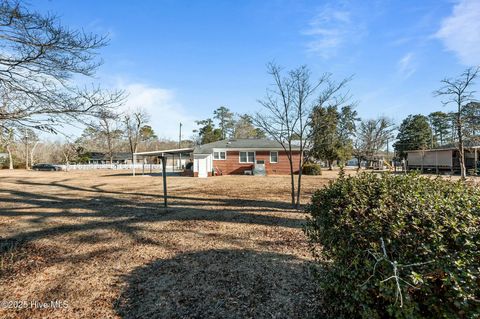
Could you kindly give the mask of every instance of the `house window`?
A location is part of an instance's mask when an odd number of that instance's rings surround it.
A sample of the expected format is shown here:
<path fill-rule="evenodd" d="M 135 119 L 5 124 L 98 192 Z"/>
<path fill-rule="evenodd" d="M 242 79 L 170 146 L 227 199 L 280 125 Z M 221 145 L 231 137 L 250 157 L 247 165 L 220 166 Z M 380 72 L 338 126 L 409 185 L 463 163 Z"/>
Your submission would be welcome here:
<path fill-rule="evenodd" d="M 278 163 L 278 153 L 277 151 L 274 151 L 270 152 L 270 163 Z"/>
<path fill-rule="evenodd" d="M 255 152 L 239 152 L 239 162 L 242 163 L 254 163 L 255 159 Z"/>
<path fill-rule="evenodd" d="M 225 160 L 226 158 L 226 152 L 224 151 L 220 151 L 222 152 L 214 152 L 213 154 L 214 160 Z"/>

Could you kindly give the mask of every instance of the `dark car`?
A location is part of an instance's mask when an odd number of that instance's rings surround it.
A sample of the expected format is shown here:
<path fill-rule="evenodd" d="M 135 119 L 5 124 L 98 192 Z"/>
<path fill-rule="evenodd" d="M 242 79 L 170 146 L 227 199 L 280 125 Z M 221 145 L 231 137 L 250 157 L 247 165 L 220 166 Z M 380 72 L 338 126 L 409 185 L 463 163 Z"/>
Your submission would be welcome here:
<path fill-rule="evenodd" d="M 33 170 L 42 171 L 60 171 L 61 169 L 61 167 L 50 164 L 34 164 L 32 168 Z"/>

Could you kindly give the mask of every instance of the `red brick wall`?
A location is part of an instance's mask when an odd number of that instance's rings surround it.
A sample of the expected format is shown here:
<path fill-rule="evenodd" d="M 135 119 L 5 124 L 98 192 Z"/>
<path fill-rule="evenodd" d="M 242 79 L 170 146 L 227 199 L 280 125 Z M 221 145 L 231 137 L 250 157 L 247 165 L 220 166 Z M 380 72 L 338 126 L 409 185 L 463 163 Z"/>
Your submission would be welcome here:
<path fill-rule="evenodd" d="M 239 163 L 239 151 L 227 151 L 227 160 L 213 160 L 213 168 L 217 171 L 221 171 L 223 175 L 236 174 L 244 174 L 244 170 L 253 170 L 254 164 L 252 163 Z M 256 151 L 256 160 L 264 160 L 266 169 L 267 175 L 284 175 L 290 173 L 290 168 L 288 158 L 285 151 L 278 151 L 278 163 L 270 163 L 270 151 Z M 300 152 L 293 152 L 294 169 L 295 173 L 298 173 L 298 163 L 300 155 Z"/>

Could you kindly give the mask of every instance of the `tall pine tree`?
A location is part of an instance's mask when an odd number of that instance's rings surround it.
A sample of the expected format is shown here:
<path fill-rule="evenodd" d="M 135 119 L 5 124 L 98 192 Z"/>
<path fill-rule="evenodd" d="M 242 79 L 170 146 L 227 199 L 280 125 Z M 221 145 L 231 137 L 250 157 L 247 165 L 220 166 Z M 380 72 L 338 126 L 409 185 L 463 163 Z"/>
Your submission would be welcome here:
<path fill-rule="evenodd" d="M 418 114 L 419 115 L 410 115 L 404 120 L 400 126 L 399 131 L 397 137 L 397 142 L 395 142 L 394 147 L 398 155 L 402 158 L 406 158 L 406 151 L 411 150 L 416 150 L 430 148 L 432 145 L 432 130 L 430 126 L 428 118 L 426 116 Z"/>

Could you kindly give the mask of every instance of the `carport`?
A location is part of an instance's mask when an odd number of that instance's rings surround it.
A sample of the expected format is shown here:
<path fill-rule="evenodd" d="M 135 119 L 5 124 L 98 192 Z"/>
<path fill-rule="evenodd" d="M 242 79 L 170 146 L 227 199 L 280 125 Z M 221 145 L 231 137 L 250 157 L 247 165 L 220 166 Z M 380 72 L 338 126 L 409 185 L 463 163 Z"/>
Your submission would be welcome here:
<path fill-rule="evenodd" d="M 181 154 L 192 153 L 194 149 L 192 148 L 181 148 L 177 149 L 163 150 L 157 151 L 139 152 L 133 153 L 133 169 L 132 174 L 134 177 L 136 173 L 135 170 L 135 165 L 137 161 L 138 156 L 142 157 L 153 156 L 157 157 L 161 160 L 162 170 L 163 183 L 164 203 L 165 209 L 168 205 L 167 200 L 167 174 L 166 170 L 167 158 L 170 157 L 174 158 L 175 155 L 181 156 Z"/>

